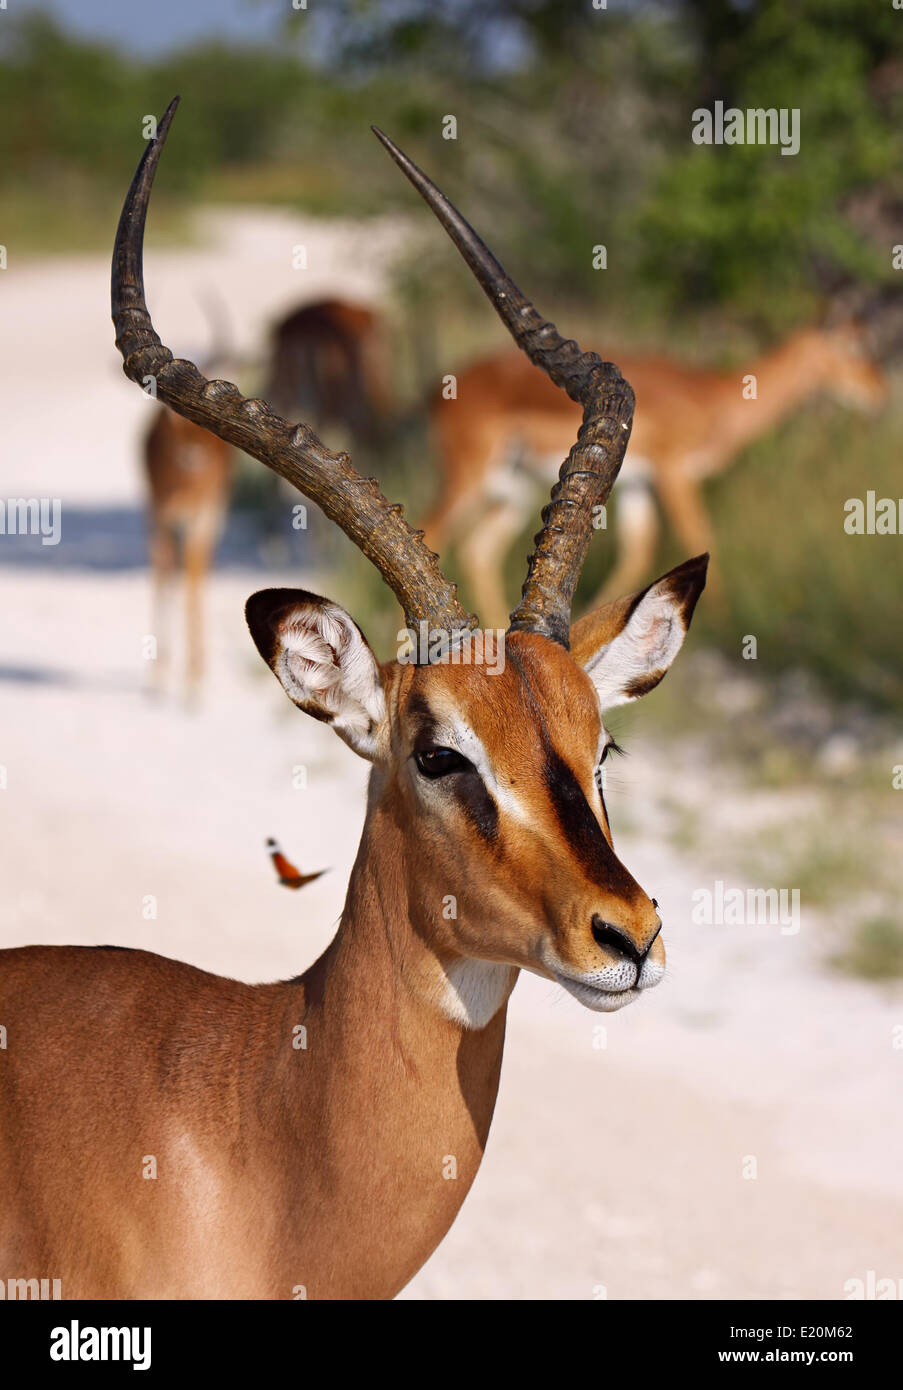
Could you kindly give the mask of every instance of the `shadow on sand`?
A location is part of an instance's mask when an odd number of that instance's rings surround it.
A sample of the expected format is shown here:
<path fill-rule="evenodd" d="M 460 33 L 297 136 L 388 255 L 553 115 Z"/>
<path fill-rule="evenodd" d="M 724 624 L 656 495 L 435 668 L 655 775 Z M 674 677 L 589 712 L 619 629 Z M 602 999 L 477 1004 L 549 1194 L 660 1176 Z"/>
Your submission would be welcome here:
<path fill-rule="evenodd" d="M 0 568 L 33 569 L 76 569 L 100 572 L 119 572 L 146 568 L 148 564 L 148 535 L 145 509 L 141 507 L 82 508 L 63 504 L 59 544 L 45 544 L 40 535 L 0 535 Z M 261 517 L 246 512 L 232 512 L 217 550 L 215 565 L 217 569 L 265 569 L 267 537 Z M 304 536 L 293 532 L 292 541 L 298 544 L 291 561 L 303 559 Z"/>

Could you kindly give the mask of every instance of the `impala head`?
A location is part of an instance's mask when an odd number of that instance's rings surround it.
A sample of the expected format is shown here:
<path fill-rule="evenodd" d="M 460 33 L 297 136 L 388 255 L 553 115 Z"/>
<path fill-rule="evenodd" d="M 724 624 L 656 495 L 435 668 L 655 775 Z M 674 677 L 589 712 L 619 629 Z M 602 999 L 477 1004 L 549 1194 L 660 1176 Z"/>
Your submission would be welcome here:
<path fill-rule="evenodd" d="M 379 137 L 443 224 L 521 348 L 585 409 L 583 424 L 547 506 L 521 596 L 505 635 L 483 637 L 504 647 L 469 662 L 454 659 L 478 620 L 463 610 L 433 555 L 374 485 L 355 473 L 345 455 L 331 454 L 305 426 L 290 427 L 260 402 L 246 401 L 230 383 L 207 382 L 189 362 L 175 361 L 153 332 L 144 301 L 141 255 L 144 220 L 154 171 L 174 111 L 172 105 L 141 162 L 123 211 L 114 259 L 113 316 L 127 374 L 139 381 L 154 374 L 160 399 L 261 459 L 314 499 L 371 558 L 399 600 L 409 629 L 422 623 L 450 635 L 451 651 L 431 664 L 378 663 L 360 629 L 340 605 L 298 589 L 255 593 L 247 605 L 248 624 L 258 649 L 296 706 L 332 727 L 347 744 L 373 764 L 367 826 L 379 824 L 406 898 L 411 925 L 440 966 L 442 1007 L 460 1021 L 477 1026 L 492 1014 L 499 987 L 519 966 L 558 981 L 591 1009 L 616 1010 L 662 978 L 665 958 L 657 906 L 616 857 L 599 775 L 612 743 L 604 721 L 607 710 L 641 697 L 661 681 L 682 643 L 705 579 L 707 556 L 692 559 L 636 595 L 609 604 L 570 626 L 571 602 L 591 535 L 594 507 L 607 499 L 627 447 L 634 395 L 615 368 L 564 340 L 524 297 L 466 222 L 421 172 L 384 135 Z"/>
<path fill-rule="evenodd" d="M 671 572 L 640 595 L 605 606 L 573 625 L 569 649 L 536 632 L 514 631 L 504 636 L 504 666 L 495 657 L 476 664 L 378 664 L 360 630 L 340 606 L 302 591 L 270 590 L 253 595 L 247 606 L 248 624 L 261 654 L 297 706 L 330 724 L 349 745 L 374 765 L 370 804 L 409 829 L 400 864 L 413 923 L 455 981 L 456 967 L 473 960 L 529 969 L 560 982 L 585 1004 L 600 1010 L 617 1009 L 663 977 L 665 957 L 656 905 L 616 856 L 599 776 L 613 745 L 604 721 L 606 710 L 639 698 L 659 683 L 681 645 L 706 575 L 702 556 Z"/>
<path fill-rule="evenodd" d="M 812 352 L 816 358 L 820 377 L 825 389 L 842 404 L 864 412 L 873 412 L 883 407 L 888 397 L 889 388 L 885 372 L 870 353 L 869 332 L 866 325 L 854 320 L 846 320 L 812 332 Z"/>

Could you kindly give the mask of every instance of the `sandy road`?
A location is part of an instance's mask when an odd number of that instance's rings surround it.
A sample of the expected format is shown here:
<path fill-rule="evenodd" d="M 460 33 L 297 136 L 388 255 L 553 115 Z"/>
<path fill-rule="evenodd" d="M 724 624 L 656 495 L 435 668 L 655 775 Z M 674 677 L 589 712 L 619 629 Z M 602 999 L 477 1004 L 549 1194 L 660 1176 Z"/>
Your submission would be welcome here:
<path fill-rule="evenodd" d="M 670 976 L 649 998 L 616 1016 L 591 1015 L 552 985 L 524 976 L 515 991 L 499 1105 L 483 1169 L 452 1233 L 405 1293 L 406 1298 L 616 1298 L 841 1297 L 850 1278 L 903 1276 L 901 1170 L 903 1155 L 903 1051 L 892 1044 L 903 1019 L 903 991 L 864 986 L 827 973 L 819 964 L 818 921 L 805 911 L 797 936 L 767 926 L 703 927 L 690 922 L 692 892 L 711 883 L 711 871 L 645 833 L 621 840 L 622 857 L 663 906 Z M 113 942 L 143 946 L 253 981 L 296 974 L 316 956 L 335 926 L 362 819 L 366 768 L 326 730 L 289 706 L 254 654 L 241 617 L 245 596 L 283 576 L 231 570 L 218 574 L 210 592 L 211 676 L 201 712 L 144 696 L 141 640 L 148 623 L 147 575 L 126 563 L 102 571 L 66 563 L 66 507 L 129 504 L 138 494 L 130 447 L 147 406 L 119 384 L 101 286 L 106 266 L 92 262 L 25 269 L 4 281 L 21 335 L 0 342 L 0 405 L 4 421 L 1 495 L 59 494 L 65 500 L 60 570 L 0 549 L 0 756 L 8 781 L 0 796 L 0 942 Z M 634 820 L 682 791 L 664 750 L 645 738 L 638 718 L 623 792 Z M 237 233 L 219 270 L 232 273 L 230 300 L 255 307 L 257 330 L 286 293 L 282 268 L 251 277 Z M 153 282 L 153 306 L 189 338 L 189 291 L 201 266 L 194 253 L 168 253 Z M 274 833 L 303 868 L 332 870 L 299 896 L 277 888 L 262 843 Z M 38 330 L 60 304 L 62 338 L 80 351 L 48 381 Z M 349 247 L 325 236 L 338 265 L 349 261 Z M 158 900 L 156 921 L 141 916 L 147 894 Z M 26 418 L 26 406 L 39 410 L 40 436 Z"/>

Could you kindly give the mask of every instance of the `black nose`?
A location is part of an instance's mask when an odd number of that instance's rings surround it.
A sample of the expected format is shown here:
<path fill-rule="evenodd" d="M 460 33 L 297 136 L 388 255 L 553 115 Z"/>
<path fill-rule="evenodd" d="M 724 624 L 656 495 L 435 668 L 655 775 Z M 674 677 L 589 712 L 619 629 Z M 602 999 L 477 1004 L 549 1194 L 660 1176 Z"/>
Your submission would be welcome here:
<path fill-rule="evenodd" d="M 601 947 L 607 947 L 627 956 L 638 967 L 642 965 L 662 928 L 662 924 L 659 918 L 656 930 L 644 948 L 640 949 L 623 929 L 594 915 L 592 919 L 592 932 L 595 940 Z M 653 899 L 653 904 L 657 909 L 657 904 Z"/>
<path fill-rule="evenodd" d="M 613 924 L 605 921 L 596 915 L 592 920 L 592 931 L 595 941 L 601 946 L 610 948 L 621 954 L 626 955 L 628 959 L 638 966 L 642 965 L 648 950 L 641 952 L 626 932 Z"/>

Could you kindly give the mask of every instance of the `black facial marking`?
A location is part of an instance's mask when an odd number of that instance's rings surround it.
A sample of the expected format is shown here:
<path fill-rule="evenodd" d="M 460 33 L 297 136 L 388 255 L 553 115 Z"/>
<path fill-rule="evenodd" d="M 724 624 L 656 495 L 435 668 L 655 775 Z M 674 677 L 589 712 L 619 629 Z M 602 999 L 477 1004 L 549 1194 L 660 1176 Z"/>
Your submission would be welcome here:
<path fill-rule="evenodd" d="M 568 840 L 588 871 L 593 872 L 607 847 L 602 830 L 570 768 L 553 749 L 547 748 L 544 766 L 544 780 L 549 791 L 558 820 Z"/>
<path fill-rule="evenodd" d="M 438 746 L 443 744 L 442 732 L 434 714 L 424 699 L 419 696 L 415 696 L 409 701 L 407 712 L 416 725 L 413 740 L 413 748 L 415 752 Z"/>
<path fill-rule="evenodd" d="M 544 777 L 559 824 L 571 847 L 587 875 L 592 881 L 613 891 L 633 892 L 632 880 L 617 860 L 572 770 L 553 749 L 547 748 L 544 766 Z"/>
<path fill-rule="evenodd" d="M 456 771 L 448 779 L 448 786 L 470 823 L 487 842 L 497 842 L 499 831 L 499 815 L 497 806 L 476 769 L 471 764 L 468 771 Z M 434 715 L 426 701 L 419 695 L 413 695 L 408 705 L 408 714 L 417 720 L 419 726 L 414 741 L 414 753 L 441 744 L 442 736 Z"/>
<path fill-rule="evenodd" d="M 515 648 L 508 648 L 508 661 L 521 677 L 534 714 L 533 727 L 544 748 L 544 780 L 549 791 L 558 822 L 590 879 L 600 886 L 616 891 L 635 892 L 633 881 L 618 861 L 586 799 L 576 777 L 568 765 L 554 750 L 542 713 L 541 702 L 533 693 L 530 675 Z M 604 817 L 608 820 L 600 787 Z"/>
<path fill-rule="evenodd" d="M 455 778 L 454 793 L 471 824 L 484 839 L 490 842 L 497 841 L 499 828 L 499 816 L 497 807 L 476 769 L 471 773 L 461 775 Z"/>
<path fill-rule="evenodd" d="M 435 717 L 430 707 L 421 694 L 415 693 L 410 698 L 407 705 L 407 713 L 410 718 L 418 722 L 422 730 L 435 725 Z"/>

